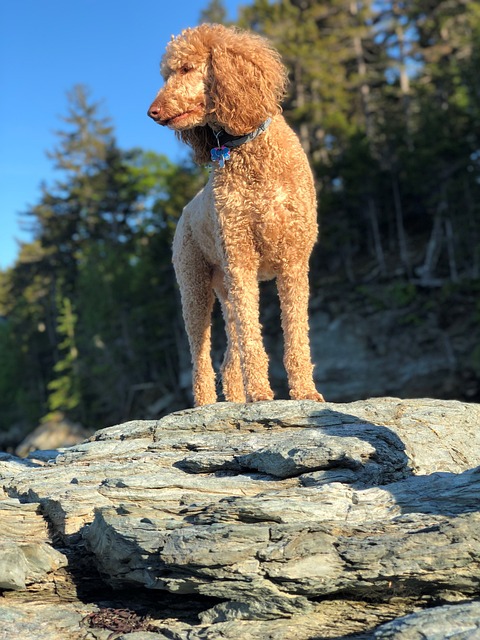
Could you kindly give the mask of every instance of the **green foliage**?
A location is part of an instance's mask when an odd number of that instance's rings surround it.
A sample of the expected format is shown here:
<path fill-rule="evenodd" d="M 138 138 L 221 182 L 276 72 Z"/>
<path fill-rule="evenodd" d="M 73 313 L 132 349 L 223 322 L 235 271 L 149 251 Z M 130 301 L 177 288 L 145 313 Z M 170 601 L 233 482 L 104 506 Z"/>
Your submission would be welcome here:
<path fill-rule="evenodd" d="M 155 388 L 158 395 L 177 388 L 177 339 L 171 325 L 178 312 L 170 247 L 175 224 L 185 203 L 194 196 L 205 180 L 205 173 L 190 164 L 176 165 L 163 156 L 138 149 L 123 151 L 116 144 L 112 129 L 84 88 L 77 87 L 69 96 L 66 130 L 58 132 L 60 143 L 51 155 L 62 176 L 52 187 L 45 186 L 40 200 L 25 214 L 31 222 L 35 240 L 22 246 L 19 258 L 11 272 L 0 274 L 0 310 L 8 319 L 8 337 L 1 340 L 0 390 L 7 406 L 14 407 L 23 397 L 23 419 L 36 421 L 57 411 L 89 425 L 119 421 L 125 417 L 137 388 Z"/>
<path fill-rule="evenodd" d="M 17 393 L 21 370 L 21 357 L 18 351 L 18 347 L 15 342 L 11 326 L 6 320 L 0 320 L 0 352 L 1 356 L 0 377 L 0 429 L 6 428 L 18 419 L 18 414 L 16 409 L 18 397 Z"/>
<path fill-rule="evenodd" d="M 401 282 L 397 281 L 397 282 L 392 283 L 388 289 L 388 294 L 390 305 L 388 306 L 397 307 L 406 307 L 416 300 L 417 290 L 414 284 L 407 282 Z"/>
<path fill-rule="evenodd" d="M 382 311 L 389 309 L 400 309 L 408 307 L 417 300 L 417 289 L 415 285 L 409 282 L 399 280 L 395 280 L 390 283 L 379 285 L 359 285 L 356 290 L 364 299 L 370 305 L 376 310 Z"/>
<path fill-rule="evenodd" d="M 43 420 L 48 420 L 57 411 L 77 417 L 75 413 L 81 403 L 81 399 L 78 375 L 78 362 L 79 356 L 76 344 L 76 325 L 79 317 L 74 313 L 71 300 L 67 297 L 58 296 L 57 306 L 58 310 L 57 333 L 61 340 L 58 345 L 60 356 L 53 368 L 54 377 L 47 386 L 49 392 L 48 401 L 48 408 L 50 412 Z"/>

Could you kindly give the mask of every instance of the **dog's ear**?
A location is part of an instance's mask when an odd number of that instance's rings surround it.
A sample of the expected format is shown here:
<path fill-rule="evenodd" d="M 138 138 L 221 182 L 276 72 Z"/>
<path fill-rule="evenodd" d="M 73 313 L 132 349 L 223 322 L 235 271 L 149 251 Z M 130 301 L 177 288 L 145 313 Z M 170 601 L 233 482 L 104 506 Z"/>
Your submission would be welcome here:
<path fill-rule="evenodd" d="M 189 145 L 194 152 L 194 161 L 198 164 L 206 164 L 211 161 L 210 150 L 217 145 L 217 143 L 213 133 L 209 126 L 198 126 L 183 131 L 177 132 L 178 137 L 185 143 Z"/>
<path fill-rule="evenodd" d="M 224 38 L 215 42 L 211 48 L 210 97 L 217 122 L 228 132 L 234 135 L 241 135 L 253 131 L 269 117 L 280 111 L 280 103 L 284 95 L 287 79 L 286 70 L 277 51 L 262 37 L 246 32 L 229 30 Z"/>

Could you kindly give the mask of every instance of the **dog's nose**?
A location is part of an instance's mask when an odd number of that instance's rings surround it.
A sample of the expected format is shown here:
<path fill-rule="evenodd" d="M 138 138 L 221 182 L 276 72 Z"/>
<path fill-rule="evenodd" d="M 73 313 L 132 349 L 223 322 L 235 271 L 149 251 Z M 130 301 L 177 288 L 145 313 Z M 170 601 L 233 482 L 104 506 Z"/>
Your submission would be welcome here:
<path fill-rule="evenodd" d="M 158 120 L 159 118 L 159 110 L 155 103 L 153 103 L 150 107 L 147 112 L 147 115 L 153 119 L 154 120 Z"/>

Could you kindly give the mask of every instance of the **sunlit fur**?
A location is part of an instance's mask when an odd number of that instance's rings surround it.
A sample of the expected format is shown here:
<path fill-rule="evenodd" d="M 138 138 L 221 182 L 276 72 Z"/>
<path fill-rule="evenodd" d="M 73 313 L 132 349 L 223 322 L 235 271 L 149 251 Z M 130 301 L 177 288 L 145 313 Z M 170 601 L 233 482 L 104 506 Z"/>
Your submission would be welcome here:
<path fill-rule="evenodd" d="M 254 131 L 270 117 L 272 121 L 266 131 L 251 141 L 233 150 L 224 168 L 215 167 L 205 187 L 185 208 L 178 224 L 173 245 L 173 261 L 181 293 L 183 313 L 193 360 L 193 389 L 196 406 L 217 401 L 211 355 L 211 313 L 215 294 L 220 301 L 226 325 L 228 344 L 222 370 L 223 392 L 227 400 L 237 402 L 267 400 L 274 398 L 268 379 L 268 359 L 263 345 L 259 317 L 259 293 L 258 280 L 276 278 L 281 307 L 285 346 L 284 359 L 292 398 L 322 401 L 323 397 L 315 390 L 308 335 L 308 264 L 310 254 L 317 237 L 316 198 L 311 170 L 298 139 L 281 114 L 280 103 L 285 91 L 286 72 L 278 53 L 261 36 L 225 26 L 205 25 L 186 30 L 168 44 L 161 66 L 165 83 L 149 110 L 150 117 L 176 131 L 183 141 L 192 147 L 197 161 L 201 163 L 210 161 L 210 151 L 217 143 L 213 132 L 221 128 L 234 135 L 243 135 Z"/>

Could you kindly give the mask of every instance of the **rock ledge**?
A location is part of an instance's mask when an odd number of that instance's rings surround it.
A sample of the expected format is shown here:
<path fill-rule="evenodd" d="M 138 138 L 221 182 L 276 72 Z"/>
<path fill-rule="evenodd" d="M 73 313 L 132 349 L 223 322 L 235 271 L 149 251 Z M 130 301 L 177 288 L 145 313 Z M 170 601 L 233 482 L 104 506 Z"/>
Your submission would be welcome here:
<path fill-rule="evenodd" d="M 319 404 L 307 401 L 280 401 L 247 405 L 221 404 L 172 414 L 158 421 L 136 421 L 98 431 L 82 444 L 56 451 L 33 453 L 26 460 L 0 453 L 0 591 L 0 638 L 27 637 L 38 639 L 172 639 L 177 640 L 274 638 L 279 640 L 347 637 L 412 639 L 478 638 L 480 633 L 480 406 L 452 401 L 380 398 L 346 404 Z"/>

